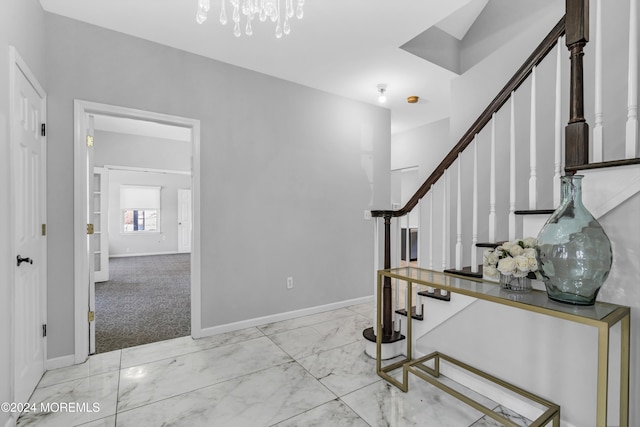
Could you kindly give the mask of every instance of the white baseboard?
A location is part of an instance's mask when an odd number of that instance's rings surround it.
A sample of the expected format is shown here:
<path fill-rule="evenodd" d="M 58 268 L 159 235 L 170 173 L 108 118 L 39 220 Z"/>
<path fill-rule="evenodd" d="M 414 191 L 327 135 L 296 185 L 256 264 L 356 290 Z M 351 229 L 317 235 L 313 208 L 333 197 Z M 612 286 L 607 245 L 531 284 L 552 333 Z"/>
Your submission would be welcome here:
<path fill-rule="evenodd" d="M 174 251 L 170 251 L 169 252 L 165 252 L 143 253 L 137 253 L 115 254 L 109 254 L 109 258 L 115 258 L 136 257 L 144 256 L 163 255 L 169 255 L 180 254 L 181 252 Z"/>
<path fill-rule="evenodd" d="M 369 303 L 373 301 L 373 296 L 369 296 L 318 306 L 266 316 L 255 318 L 245 320 L 207 328 L 203 328 L 198 335 L 191 333 L 195 337 L 205 337 L 252 327 L 260 326 L 279 321 L 287 320 L 333 310 L 359 304 Z"/>
<path fill-rule="evenodd" d="M 67 355 L 69 356 L 64 356 L 56 358 L 50 359 L 45 360 L 45 370 L 51 370 L 71 366 L 75 364 L 75 355 Z"/>

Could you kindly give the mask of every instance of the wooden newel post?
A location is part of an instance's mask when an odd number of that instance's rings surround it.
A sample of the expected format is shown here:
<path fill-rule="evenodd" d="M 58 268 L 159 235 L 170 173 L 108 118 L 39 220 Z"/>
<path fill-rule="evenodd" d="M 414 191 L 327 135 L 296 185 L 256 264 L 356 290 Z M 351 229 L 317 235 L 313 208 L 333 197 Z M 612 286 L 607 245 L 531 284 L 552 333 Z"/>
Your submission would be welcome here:
<path fill-rule="evenodd" d="M 392 295 L 391 278 L 385 276 L 383 286 L 383 327 L 382 336 L 389 338 L 394 334 L 394 329 L 392 317 Z M 384 216 L 384 269 L 387 269 L 391 268 L 391 224 L 392 212 L 385 212 Z"/>
<path fill-rule="evenodd" d="M 570 52 L 570 60 L 571 64 L 570 75 L 570 117 L 569 122 L 565 129 L 565 167 L 584 165 L 589 163 L 589 128 L 584 117 L 583 57 L 584 53 L 584 48 L 588 41 L 589 25 L 589 0 L 566 0 L 566 44 Z"/>

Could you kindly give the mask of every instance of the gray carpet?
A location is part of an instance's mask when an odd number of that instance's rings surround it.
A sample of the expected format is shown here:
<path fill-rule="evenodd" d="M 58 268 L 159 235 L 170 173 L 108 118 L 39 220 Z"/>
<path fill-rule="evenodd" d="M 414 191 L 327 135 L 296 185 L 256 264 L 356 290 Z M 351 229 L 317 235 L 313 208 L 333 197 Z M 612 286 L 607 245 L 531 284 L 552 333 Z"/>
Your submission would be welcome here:
<path fill-rule="evenodd" d="M 106 282 L 96 283 L 96 354 L 133 346 L 190 335 L 190 254 L 178 254 L 119 258 L 111 258 L 110 263 L 110 280 Z"/>

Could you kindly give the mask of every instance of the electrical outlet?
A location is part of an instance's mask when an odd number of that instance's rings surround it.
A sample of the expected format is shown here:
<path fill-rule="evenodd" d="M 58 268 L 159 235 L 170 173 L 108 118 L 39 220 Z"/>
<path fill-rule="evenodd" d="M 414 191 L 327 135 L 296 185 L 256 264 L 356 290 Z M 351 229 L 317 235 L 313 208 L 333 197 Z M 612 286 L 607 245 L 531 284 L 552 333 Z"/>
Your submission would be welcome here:
<path fill-rule="evenodd" d="M 288 277 L 286 283 L 287 289 L 292 289 L 293 287 L 293 277 Z"/>
<path fill-rule="evenodd" d="M 364 220 L 370 220 L 372 219 L 371 212 L 370 210 L 365 210 L 364 213 Z"/>

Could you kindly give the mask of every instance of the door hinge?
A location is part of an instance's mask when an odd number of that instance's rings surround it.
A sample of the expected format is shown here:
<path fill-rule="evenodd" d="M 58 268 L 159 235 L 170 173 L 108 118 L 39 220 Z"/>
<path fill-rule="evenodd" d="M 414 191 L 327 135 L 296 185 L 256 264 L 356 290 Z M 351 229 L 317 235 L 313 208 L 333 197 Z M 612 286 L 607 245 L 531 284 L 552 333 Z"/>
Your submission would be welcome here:
<path fill-rule="evenodd" d="M 41 125 L 41 136 L 46 136 L 46 125 L 47 124 L 43 123 Z"/>
<path fill-rule="evenodd" d="M 88 320 L 89 322 L 93 322 L 95 319 L 95 312 L 93 311 L 89 311 L 88 314 Z"/>
<path fill-rule="evenodd" d="M 44 324 L 42 326 L 42 336 L 45 337 L 47 336 L 47 326 L 48 325 Z"/>
<path fill-rule="evenodd" d="M 94 143 L 94 137 L 90 135 L 87 135 L 86 140 L 87 147 L 93 147 Z"/>
<path fill-rule="evenodd" d="M 46 236 L 46 224 L 42 224 L 41 227 L 41 234 L 42 236 Z"/>
<path fill-rule="evenodd" d="M 94 233 L 94 224 L 87 224 L 87 234 L 89 235 L 93 235 Z"/>

